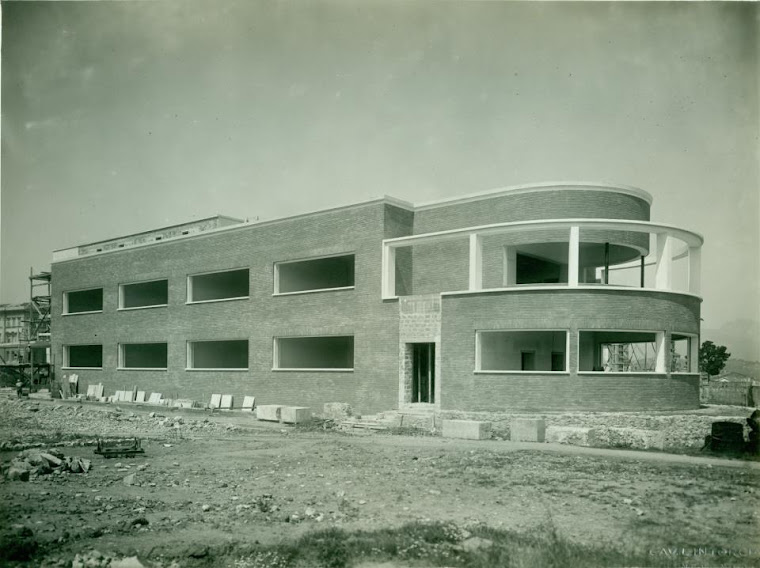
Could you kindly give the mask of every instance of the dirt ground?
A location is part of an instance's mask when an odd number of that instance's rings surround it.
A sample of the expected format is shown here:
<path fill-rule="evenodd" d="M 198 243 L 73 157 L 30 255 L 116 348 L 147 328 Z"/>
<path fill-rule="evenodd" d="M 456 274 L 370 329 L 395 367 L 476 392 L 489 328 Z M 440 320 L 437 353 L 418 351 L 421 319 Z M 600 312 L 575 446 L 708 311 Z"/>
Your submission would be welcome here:
<path fill-rule="evenodd" d="M 585 452 L 571 447 L 542 449 L 501 441 L 465 441 L 377 433 L 360 435 L 259 423 L 249 417 L 161 414 L 44 403 L 0 401 L 0 460 L 7 464 L 22 448 L 34 443 L 57 448 L 66 455 L 93 460 L 89 473 L 32 476 L 31 481 L 1 481 L 0 530 L 5 548 L 24 542 L 34 543 L 27 559 L 15 562 L 5 554 L 6 565 L 65 566 L 92 549 L 114 558 L 137 556 L 142 566 L 196 565 L 247 566 L 240 558 L 245 547 L 273 545 L 298 539 L 311 532 L 335 526 L 349 531 L 396 528 L 410 522 L 448 521 L 465 531 L 484 526 L 527 534 L 550 527 L 573 544 L 610 546 L 641 555 L 681 555 L 693 565 L 710 566 L 713 557 L 689 558 L 690 550 L 722 551 L 721 565 L 760 565 L 760 464 L 683 457 L 674 462 L 661 454 L 634 452 Z M 107 459 L 93 454 L 92 442 L 97 435 L 143 437 L 144 456 Z"/>

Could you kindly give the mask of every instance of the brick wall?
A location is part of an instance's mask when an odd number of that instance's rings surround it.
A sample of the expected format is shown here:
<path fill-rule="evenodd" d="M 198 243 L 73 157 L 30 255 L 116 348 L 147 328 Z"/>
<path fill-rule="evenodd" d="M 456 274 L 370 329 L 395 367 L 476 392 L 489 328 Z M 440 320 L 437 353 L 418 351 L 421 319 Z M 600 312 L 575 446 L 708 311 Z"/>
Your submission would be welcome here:
<path fill-rule="evenodd" d="M 398 306 L 380 301 L 380 242 L 386 235 L 385 220 L 387 216 L 405 217 L 391 206 L 381 202 L 235 229 L 218 233 L 53 264 L 53 348 L 57 376 L 74 371 L 80 376 L 80 392 L 86 392 L 87 385 L 102 382 L 107 393 L 137 385 L 139 389 L 208 402 L 212 393 L 231 393 L 239 406 L 243 395 L 255 395 L 259 404 L 277 403 L 320 407 L 323 402 L 346 401 L 363 413 L 396 407 L 398 375 Z M 350 252 L 356 255 L 356 289 L 273 297 L 273 262 Z M 355 335 L 355 371 L 349 372 L 273 371 L 273 337 L 320 334 Z M 244 267 L 250 267 L 250 299 L 186 305 L 186 280 L 188 274 Z M 186 371 L 186 340 L 249 339 L 249 371 Z M 168 342 L 168 371 L 117 371 L 117 343 L 163 341 Z M 117 312 L 117 284 L 161 278 L 169 279 L 169 306 Z M 63 344 L 102 343 L 104 352 L 104 370 L 61 371 Z M 104 287 L 104 313 L 62 316 L 62 292 L 96 286 Z M 395 231 L 404 234 L 403 221 Z"/>
<path fill-rule="evenodd" d="M 444 296 L 442 304 L 442 335 L 441 348 L 443 365 L 440 375 L 442 408 L 478 411 L 523 410 L 624 410 L 697 408 L 699 404 L 699 375 L 585 375 L 576 373 L 578 361 L 578 331 L 595 329 L 665 331 L 667 342 L 672 332 L 699 333 L 700 300 L 692 296 L 646 292 L 635 289 L 625 292 L 600 289 L 585 291 L 559 290 L 498 292 L 464 295 Z M 475 373 L 475 331 L 491 329 L 547 329 L 568 330 L 570 334 L 569 374 L 519 374 Z"/>

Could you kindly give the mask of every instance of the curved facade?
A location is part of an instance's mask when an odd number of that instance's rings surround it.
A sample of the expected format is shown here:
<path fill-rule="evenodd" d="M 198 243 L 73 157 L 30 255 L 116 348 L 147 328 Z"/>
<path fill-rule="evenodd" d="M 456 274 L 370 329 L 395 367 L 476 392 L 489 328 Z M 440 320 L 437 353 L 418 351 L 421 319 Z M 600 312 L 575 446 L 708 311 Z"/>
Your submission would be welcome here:
<path fill-rule="evenodd" d="M 415 212 L 413 236 L 385 240 L 385 298 L 402 298 L 401 353 L 410 350 L 405 345 L 430 342 L 438 369 L 430 395 L 423 388 L 422 397 L 440 408 L 477 411 L 587 410 L 591 411 L 695 408 L 699 407 L 697 356 L 700 314 L 699 281 L 700 235 L 650 222 L 651 195 L 631 187 L 560 183 L 524 187 L 418 207 Z M 420 402 L 419 368 L 408 352 L 399 372 L 400 406 Z M 413 331 L 418 321 L 435 317 L 441 324 L 426 335 Z M 424 298 L 441 300 L 426 314 Z"/>
<path fill-rule="evenodd" d="M 257 403 L 320 407 L 324 402 L 346 401 L 363 413 L 407 407 L 477 411 L 542 410 L 632 410 L 698 408 L 697 352 L 699 337 L 699 234 L 650 221 L 651 196 L 636 188 L 585 183 L 554 183 L 519 187 L 415 206 L 391 197 L 267 222 L 250 223 L 218 217 L 54 252 L 52 270 L 52 355 L 57 377 L 78 374 L 81 393 L 94 384 L 103 385 L 106 397 L 121 389 L 208 403 L 213 394 L 231 394 L 239 407 L 244 396 L 255 396 Z"/>

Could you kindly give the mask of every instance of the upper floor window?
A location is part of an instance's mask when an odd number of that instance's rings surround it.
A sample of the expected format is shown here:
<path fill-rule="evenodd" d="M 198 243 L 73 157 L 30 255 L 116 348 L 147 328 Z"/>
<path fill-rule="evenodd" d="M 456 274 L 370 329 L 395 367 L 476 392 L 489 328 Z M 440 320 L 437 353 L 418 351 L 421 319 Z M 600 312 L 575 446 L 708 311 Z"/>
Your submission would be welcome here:
<path fill-rule="evenodd" d="M 168 303 L 168 280 L 164 279 L 152 281 L 128 284 L 123 284 L 119 286 L 119 309 L 130 309 L 161 306 L 166 306 Z"/>
<path fill-rule="evenodd" d="M 249 268 L 201 274 L 188 276 L 188 303 L 214 301 L 245 298 L 249 298 Z"/>
<path fill-rule="evenodd" d="M 103 288 L 94 288 L 91 289 L 67 292 L 63 293 L 63 314 L 69 314 L 98 312 L 103 310 Z"/>
<path fill-rule="evenodd" d="M 349 254 L 294 261 L 285 261 L 276 263 L 274 269 L 274 294 L 283 294 L 325 290 L 342 289 L 354 287 L 355 283 L 355 255 Z"/>

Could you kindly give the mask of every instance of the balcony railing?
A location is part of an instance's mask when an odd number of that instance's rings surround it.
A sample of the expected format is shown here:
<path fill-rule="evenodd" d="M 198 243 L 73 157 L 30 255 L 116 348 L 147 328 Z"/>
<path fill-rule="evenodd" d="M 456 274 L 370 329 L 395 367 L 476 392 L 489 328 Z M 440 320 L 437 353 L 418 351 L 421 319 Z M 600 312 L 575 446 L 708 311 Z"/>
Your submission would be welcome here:
<path fill-rule="evenodd" d="M 679 292 L 673 287 L 673 261 L 684 258 L 688 260 L 687 291 L 693 295 L 700 295 L 701 249 L 703 238 L 699 234 L 673 226 L 643 221 L 608 219 L 554 219 L 493 224 L 387 239 L 382 243 L 382 298 L 387 299 L 396 298 L 396 251 L 400 248 L 467 239 L 469 243 L 467 288 L 453 293 L 483 292 L 483 238 L 499 235 L 520 235 L 524 244 L 524 237 L 532 232 L 567 231 L 567 281 L 550 285 L 575 288 L 610 286 L 608 279 L 610 271 L 640 267 L 641 273 L 640 287 L 644 288 L 644 266 L 652 266 L 654 270 L 653 286 L 645 289 Z M 604 282 L 587 282 L 581 279 L 581 244 L 587 242 L 600 244 L 598 240 L 581 241 L 582 230 L 592 230 L 598 236 L 600 230 L 647 235 L 652 242 L 651 251 L 640 249 L 641 259 L 610 266 L 605 262 L 603 268 Z M 505 245 L 503 249 L 503 262 L 502 287 L 496 289 L 524 289 L 525 285 L 517 284 L 517 270 L 516 247 Z M 616 243 L 634 250 L 641 248 L 627 243 Z M 680 250 L 676 250 L 675 241 L 681 241 L 685 246 Z M 539 283 L 529 286 L 547 286 Z"/>

